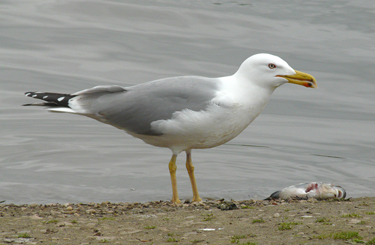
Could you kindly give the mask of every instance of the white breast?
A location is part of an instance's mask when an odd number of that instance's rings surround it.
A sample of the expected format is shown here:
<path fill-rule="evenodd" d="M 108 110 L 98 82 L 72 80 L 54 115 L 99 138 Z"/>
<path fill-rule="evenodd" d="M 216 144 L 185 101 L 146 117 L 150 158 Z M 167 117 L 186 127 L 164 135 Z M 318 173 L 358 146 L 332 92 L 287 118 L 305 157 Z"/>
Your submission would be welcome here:
<path fill-rule="evenodd" d="M 256 88 L 257 93 L 252 93 L 252 88 L 248 88 L 244 91 L 239 91 L 234 84 L 228 84 L 228 77 L 223 78 L 223 84 L 216 96 L 206 110 L 202 111 L 183 110 L 174 113 L 171 119 L 165 120 L 159 120 L 151 123 L 152 128 L 164 134 L 159 136 L 132 135 L 143 140 L 147 143 L 155 146 L 168 147 L 175 153 L 190 149 L 209 148 L 224 144 L 238 135 L 256 118 L 263 109 L 269 99 L 270 93 L 263 93 Z"/>

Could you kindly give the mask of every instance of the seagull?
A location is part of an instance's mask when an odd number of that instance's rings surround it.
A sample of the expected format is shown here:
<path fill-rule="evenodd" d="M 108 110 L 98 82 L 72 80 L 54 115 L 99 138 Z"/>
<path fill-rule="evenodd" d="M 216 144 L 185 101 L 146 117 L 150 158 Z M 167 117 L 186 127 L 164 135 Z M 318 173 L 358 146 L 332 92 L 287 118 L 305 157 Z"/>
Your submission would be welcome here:
<path fill-rule="evenodd" d="M 278 199 L 282 199 L 286 200 L 290 198 L 306 199 L 313 198 L 319 199 L 319 200 L 336 198 L 341 199 L 345 199 L 346 195 L 345 189 L 340 186 L 331 183 L 319 182 L 312 182 L 310 183 L 303 183 L 295 185 L 290 186 L 282 189 L 271 194 L 266 200 Z"/>
<path fill-rule="evenodd" d="M 24 104 L 31 105 L 47 106 L 51 112 L 71 113 L 86 116 L 116 127 L 141 140 L 150 145 L 169 148 L 172 152 L 169 168 L 172 186 L 172 203 L 181 203 L 178 195 L 176 175 L 176 160 L 179 153 L 186 151 L 186 167 L 191 183 L 193 195 L 192 202 L 201 202 L 195 178 L 191 151 L 195 149 L 211 148 L 224 144 L 239 135 L 261 112 L 269 100 L 271 95 L 276 88 L 286 83 L 291 83 L 311 88 L 318 88 L 315 78 L 309 74 L 294 70 L 282 59 L 271 54 L 261 53 L 247 58 L 233 75 L 215 78 L 210 78 L 198 76 L 183 76 L 166 78 L 127 87 L 115 85 L 107 86 L 98 86 L 70 94 L 43 92 L 25 92 L 26 96 L 43 100 L 43 103 Z"/>

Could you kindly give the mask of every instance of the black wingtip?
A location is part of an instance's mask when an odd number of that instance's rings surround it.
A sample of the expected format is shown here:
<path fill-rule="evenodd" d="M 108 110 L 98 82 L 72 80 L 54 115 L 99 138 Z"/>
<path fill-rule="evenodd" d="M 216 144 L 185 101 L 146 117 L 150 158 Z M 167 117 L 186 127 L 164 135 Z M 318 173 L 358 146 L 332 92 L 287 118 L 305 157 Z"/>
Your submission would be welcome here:
<path fill-rule="evenodd" d="M 24 106 L 50 106 L 54 107 L 56 106 L 69 107 L 69 100 L 74 97 L 75 97 L 75 95 L 65 94 L 60 93 L 42 92 L 25 92 L 25 96 L 46 101 L 47 102 L 42 103 L 38 103 L 24 104 Z"/>

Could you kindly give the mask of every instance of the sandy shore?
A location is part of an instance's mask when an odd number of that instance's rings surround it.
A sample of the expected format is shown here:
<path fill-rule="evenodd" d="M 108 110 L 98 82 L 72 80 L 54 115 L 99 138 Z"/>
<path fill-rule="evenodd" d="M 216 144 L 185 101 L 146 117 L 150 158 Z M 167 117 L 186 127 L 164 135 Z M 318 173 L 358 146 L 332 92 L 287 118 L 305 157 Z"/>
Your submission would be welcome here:
<path fill-rule="evenodd" d="M 31 205 L 0 204 L 0 244 L 156 244 L 296 244 L 354 244 L 358 243 L 375 244 L 375 197 L 365 197 L 344 200 L 320 201 L 313 199 L 306 201 L 259 201 L 255 200 L 237 201 L 216 200 L 195 204 L 186 203 L 177 205 L 161 201 L 142 203 L 112 203 L 108 202 L 98 203 Z"/>

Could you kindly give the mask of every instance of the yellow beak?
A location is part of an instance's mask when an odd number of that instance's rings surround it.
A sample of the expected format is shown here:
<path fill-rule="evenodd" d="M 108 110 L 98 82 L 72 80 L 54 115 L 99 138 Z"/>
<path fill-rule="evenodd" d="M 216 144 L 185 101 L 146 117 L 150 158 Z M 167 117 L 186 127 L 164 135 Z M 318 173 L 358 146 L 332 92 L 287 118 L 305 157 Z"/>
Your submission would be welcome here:
<path fill-rule="evenodd" d="M 282 77 L 288 80 L 289 83 L 292 83 L 304 86 L 306 87 L 317 88 L 317 85 L 316 80 L 312 75 L 302 72 L 295 70 L 296 74 L 294 75 L 277 75 L 277 77 Z"/>

